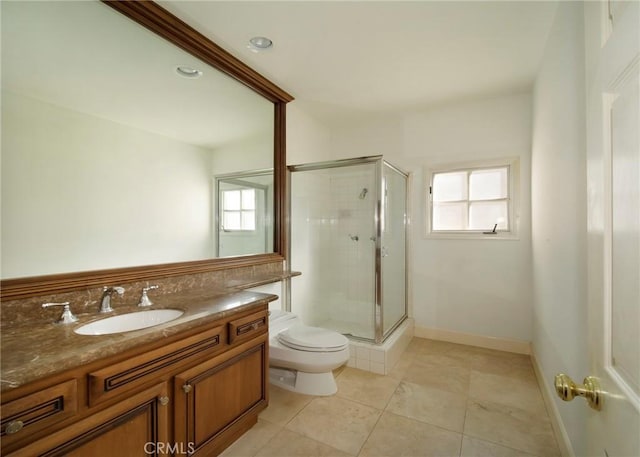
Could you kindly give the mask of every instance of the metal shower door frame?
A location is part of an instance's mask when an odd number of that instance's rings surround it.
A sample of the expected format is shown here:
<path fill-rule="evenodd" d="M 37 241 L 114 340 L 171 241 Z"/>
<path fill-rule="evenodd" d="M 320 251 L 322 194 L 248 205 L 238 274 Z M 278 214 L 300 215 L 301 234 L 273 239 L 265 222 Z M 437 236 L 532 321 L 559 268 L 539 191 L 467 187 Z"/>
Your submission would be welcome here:
<path fill-rule="evenodd" d="M 384 160 L 381 155 L 381 159 L 378 166 L 379 180 L 379 196 L 377 204 L 379 205 L 377 228 L 381 232 L 377 235 L 376 254 L 376 262 L 380 261 L 379 274 L 376 266 L 376 284 L 379 284 L 380 300 L 376 300 L 376 305 L 380 302 L 381 309 L 379 322 L 376 318 L 376 344 L 380 344 L 398 328 L 408 317 L 408 271 L 409 221 L 408 217 L 409 191 L 409 174 L 397 167 Z M 385 208 L 384 201 L 386 185 L 384 178 L 384 167 L 386 166 L 403 177 L 405 181 L 404 210 L 404 308 L 404 312 L 401 318 L 389 328 L 388 332 L 384 332 L 383 310 L 384 312 L 383 299 L 382 243 L 383 241 L 382 221 L 386 219 L 384 214 Z"/>
<path fill-rule="evenodd" d="M 345 167 L 370 163 L 375 164 L 376 198 L 374 211 L 375 245 L 374 262 L 375 266 L 374 289 L 374 339 L 350 336 L 355 339 L 365 341 L 372 341 L 380 345 L 407 317 L 408 312 L 407 261 L 407 242 L 408 230 L 407 217 L 408 189 L 405 189 L 405 285 L 404 313 L 402 318 L 390 328 L 385 336 L 383 325 L 384 306 L 383 302 L 382 265 L 382 224 L 384 208 L 384 166 L 386 165 L 408 179 L 408 174 L 385 161 L 382 155 L 327 161 L 287 166 L 286 184 L 287 188 L 286 225 L 288 243 L 285 264 L 285 269 L 290 271 L 292 237 L 291 232 L 291 175 L 295 172 Z M 285 281 L 283 293 L 286 311 L 291 311 L 291 279 Z"/>

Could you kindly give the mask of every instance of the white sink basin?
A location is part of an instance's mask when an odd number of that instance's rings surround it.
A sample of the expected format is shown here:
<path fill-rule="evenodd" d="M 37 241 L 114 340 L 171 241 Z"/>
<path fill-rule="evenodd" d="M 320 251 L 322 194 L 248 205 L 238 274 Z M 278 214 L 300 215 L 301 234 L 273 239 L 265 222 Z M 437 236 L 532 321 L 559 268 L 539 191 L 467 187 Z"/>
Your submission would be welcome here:
<path fill-rule="evenodd" d="M 171 309 L 156 309 L 136 312 L 110 317 L 86 324 L 75 329 L 75 333 L 83 335 L 102 335 L 126 332 L 136 330 L 147 328 L 165 323 L 180 317 L 185 311 Z"/>

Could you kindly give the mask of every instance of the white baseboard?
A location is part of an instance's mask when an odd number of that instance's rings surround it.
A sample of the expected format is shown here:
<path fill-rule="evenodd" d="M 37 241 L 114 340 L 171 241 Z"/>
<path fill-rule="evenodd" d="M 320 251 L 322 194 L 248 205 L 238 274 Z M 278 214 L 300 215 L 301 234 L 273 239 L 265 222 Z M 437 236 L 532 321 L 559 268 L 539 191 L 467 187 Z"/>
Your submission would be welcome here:
<path fill-rule="evenodd" d="M 531 354 L 531 349 L 530 342 L 526 341 L 498 338 L 439 329 L 435 329 L 422 327 L 416 325 L 414 331 L 414 336 L 418 337 L 474 346 L 491 349 L 523 354 Z"/>
<path fill-rule="evenodd" d="M 555 392 L 552 392 L 550 387 L 545 381 L 544 375 L 535 354 L 535 351 L 532 347 L 531 357 L 532 362 L 535 373 L 547 410 L 558 444 L 562 457 L 576 457 L 573 449 L 556 404 L 554 400 Z"/>

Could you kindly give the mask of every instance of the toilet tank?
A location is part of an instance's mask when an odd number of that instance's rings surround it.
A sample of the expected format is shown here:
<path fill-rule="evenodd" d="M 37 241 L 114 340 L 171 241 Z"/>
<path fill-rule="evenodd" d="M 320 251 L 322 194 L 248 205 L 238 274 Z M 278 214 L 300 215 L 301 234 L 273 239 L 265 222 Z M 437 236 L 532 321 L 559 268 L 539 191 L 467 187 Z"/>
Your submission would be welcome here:
<path fill-rule="evenodd" d="M 274 335 L 283 330 L 295 324 L 299 323 L 299 319 L 298 316 L 290 312 L 279 310 L 270 310 L 269 315 L 269 333 Z"/>

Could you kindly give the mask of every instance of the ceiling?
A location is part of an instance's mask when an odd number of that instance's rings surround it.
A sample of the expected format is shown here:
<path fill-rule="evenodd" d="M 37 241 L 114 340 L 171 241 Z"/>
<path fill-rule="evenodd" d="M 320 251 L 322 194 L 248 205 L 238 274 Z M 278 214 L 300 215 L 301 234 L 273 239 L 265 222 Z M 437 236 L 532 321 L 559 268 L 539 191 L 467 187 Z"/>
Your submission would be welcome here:
<path fill-rule="evenodd" d="M 363 1 L 359 2 L 319 1 L 266 1 L 262 2 L 192 1 L 160 1 L 160 4 L 293 95 L 305 111 L 326 122 L 343 122 L 381 113 L 410 110 L 463 99 L 529 90 L 537 73 L 556 8 L 556 2 L 532 1 L 442 1 Z M 266 36 L 274 41 L 273 49 L 254 54 L 246 46 L 251 36 Z"/>

